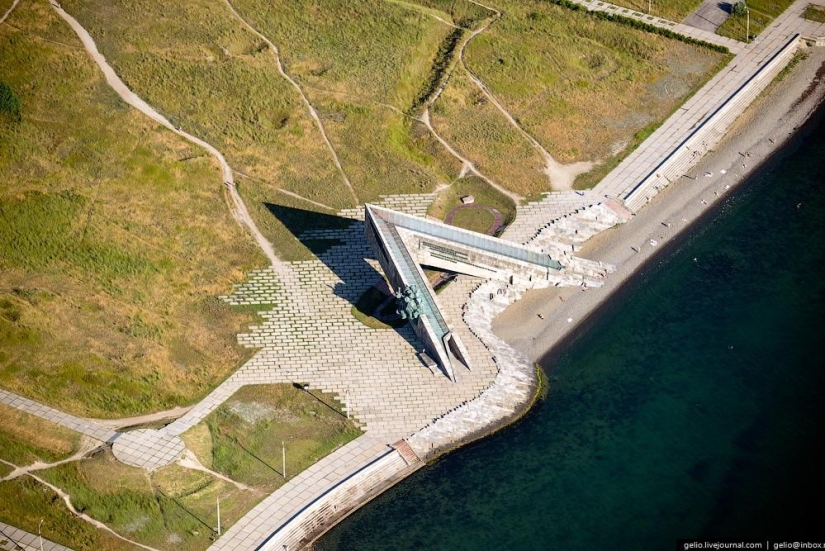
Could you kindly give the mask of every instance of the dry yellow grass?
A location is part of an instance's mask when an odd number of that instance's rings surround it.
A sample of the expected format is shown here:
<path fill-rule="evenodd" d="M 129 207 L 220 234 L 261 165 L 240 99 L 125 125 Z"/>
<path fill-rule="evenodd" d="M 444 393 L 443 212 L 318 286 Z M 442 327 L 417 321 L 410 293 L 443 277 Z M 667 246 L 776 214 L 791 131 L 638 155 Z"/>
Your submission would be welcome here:
<path fill-rule="evenodd" d="M 0 458 L 7 460 L 18 465 L 24 465 L 39 460 L 52 460 L 64 458 L 75 452 L 78 448 L 80 437 L 78 433 L 59 426 L 13 408 L 0 404 Z"/>
<path fill-rule="evenodd" d="M 499 184 L 521 195 L 535 197 L 542 192 L 551 190 L 549 180 L 544 173 L 544 161 L 538 152 L 504 117 L 469 79 L 463 69 L 457 69 L 450 79 L 448 86 L 431 109 L 431 122 L 438 133 L 457 148 L 460 153 L 471 160 L 483 173 Z"/>
<path fill-rule="evenodd" d="M 609 3 L 629 8 L 645 14 L 649 13 L 654 16 L 663 18 L 678 22 L 681 21 L 691 13 L 702 3 L 700 0 L 613 0 Z"/>
<path fill-rule="evenodd" d="M 592 18 L 585 13 L 568 10 L 548 3 L 531 0 L 516 2 L 501 0 L 495 4 L 505 10 L 505 16 L 471 42 L 467 50 L 467 64 L 488 86 L 509 112 L 560 162 L 606 159 L 624 150 L 632 141 L 635 134 L 650 124 L 662 120 L 714 73 L 725 58 L 722 54 L 613 23 Z"/>
<path fill-rule="evenodd" d="M 23 101 L 23 120 L 0 130 L 0 170 L 12 184 L 0 192 L 0 386 L 82 415 L 110 417 L 161 409 L 197 398 L 232 371 L 250 353 L 237 345 L 236 332 L 252 318 L 215 299 L 263 259 L 249 238 L 229 214 L 219 172 L 211 158 L 124 105 L 107 86 L 70 29 L 43 3 L 22 2 L 0 30 L 0 71 Z"/>

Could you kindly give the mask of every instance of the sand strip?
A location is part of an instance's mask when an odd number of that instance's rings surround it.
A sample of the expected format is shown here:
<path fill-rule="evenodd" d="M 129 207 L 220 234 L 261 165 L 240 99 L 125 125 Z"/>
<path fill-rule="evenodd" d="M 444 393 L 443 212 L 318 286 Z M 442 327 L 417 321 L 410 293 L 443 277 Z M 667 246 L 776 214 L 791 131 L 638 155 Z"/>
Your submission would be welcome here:
<path fill-rule="evenodd" d="M 696 178 L 683 177 L 669 186 L 627 223 L 596 236 L 586 243 L 580 256 L 614 264 L 618 269 L 606 281 L 604 287 L 583 292 L 578 288 L 554 288 L 531 291 L 495 319 L 492 327 L 496 334 L 536 362 L 567 338 L 647 262 L 652 259 L 695 221 L 722 203 L 733 188 L 782 154 L 781 147 L 789 143 L 806 120 L 813 115 L 825 95 L 825 48 L 811 48 L 807 58 L 799 63 L 781 82 L 776 82 L 746 110 L 716 149 L 705 156 L 688 175 Z"/>

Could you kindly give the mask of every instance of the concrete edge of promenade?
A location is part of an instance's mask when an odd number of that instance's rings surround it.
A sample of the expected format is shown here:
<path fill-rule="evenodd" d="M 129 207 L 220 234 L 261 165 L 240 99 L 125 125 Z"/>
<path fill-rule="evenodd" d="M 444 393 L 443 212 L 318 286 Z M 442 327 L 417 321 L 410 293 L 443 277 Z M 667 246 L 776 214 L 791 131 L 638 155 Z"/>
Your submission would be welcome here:
<path fill-rule="evenodd" d="M 522 297 L 521 293 L 514 293 L 491 308 L 488 301 L 477 301 L 489 305 L 476 321 L 467 320 L 476 334 L 507 369 L 503 369 L 487 390 L 475 400 L 443 415 L 407 440 L 418 456 L 426 460 L 435 459 L 461 446 L 484 437 L 517 420 L 528 410 L 536 395 L 537 389 L 536 367 L 534 361 L 512 347 L 493 333 L 491 323 L 493 318 Z M 334 496 L 331 492 L 307 505 L 306 512 L 311 516 L 315 511 L 315 518 L 294 519 L 300 521 L 300 526 L 283 526 L 277 532 L 284 535 L 288 531 L 292 533 L 286 538 L 270 538 L 257 549 L 298 549 L 314 542 L 341 520 L 388 488 L 419 469 L 425 463 L 409 464 L 398 461 L 399 454 L 390 451 L 373 461 L 369 479 L 348 479 L 335 487 L 339 490 Z M 585 316 L 594 311 L 637 271 L 632 269 L 616 279 L 612 290 L 587 306 Z M 460 416 L 466 417 L 462 434 L 457 434 L 454 426 L 449 430 L 440 430 Z M 653 208 L 664 201 L 657 200 L 634 219 L 634 224 L 644 217 L 651 218 L 657 215 Z M 794 126 L 798 126 L 808 118 L 817 105 L 813 105 L 808 111 L 798 112 Z M 737 116 L 742 114 L 768 83 L 764 84 L 741 108 Z M 483 409 L 492 414 L 480 416 L 467 415 L 471 405 L 473 409 Z M 489 290 L 482 284 L 474 294 L 485 295 Z M 753 159 L 751 171 L 758 168 L 759 159 Z M 775 142 L 773 150 L 781 147 L 786 140 Z M 735 185 L 747 177 L 743 174 L 730 185 Z M 783 64 L 773 72 L 773 77 L 783 68 Z M 508 403 L 505 408 L 502 401 L 506 394 Z M 553 342 L 558 344 L 562 337 L 557 337 Z M 809 103 L 819 103 L 814 97 Z M 514 389 L 518 390 L 515 395 L 510 393 Z M 567 333 L 576 329 L 572 326 Z"/>

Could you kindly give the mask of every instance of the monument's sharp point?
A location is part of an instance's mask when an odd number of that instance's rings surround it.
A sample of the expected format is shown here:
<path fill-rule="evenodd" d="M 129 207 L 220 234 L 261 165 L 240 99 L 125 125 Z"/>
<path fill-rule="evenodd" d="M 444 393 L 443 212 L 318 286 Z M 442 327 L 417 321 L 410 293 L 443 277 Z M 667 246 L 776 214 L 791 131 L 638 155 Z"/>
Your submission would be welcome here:
<path fill-rule="evenodd" d="M 421 268 L 426 266 L 481 278 L 541 287 L 554 282 L 558 274 L 570 269 L 544 251 L 374 205 L 368 203 L 365 207 L 365 231 L 367 239 L 376 256 L 389 283 L 399 300 L 399 314 L 410 319 L 415 331 L 426 347 L 425 352 L 431 356 L 450 379 L 455 380 L 453 359 L 471 369 L 466 348 L 450 326 L 432 286 Z"/>

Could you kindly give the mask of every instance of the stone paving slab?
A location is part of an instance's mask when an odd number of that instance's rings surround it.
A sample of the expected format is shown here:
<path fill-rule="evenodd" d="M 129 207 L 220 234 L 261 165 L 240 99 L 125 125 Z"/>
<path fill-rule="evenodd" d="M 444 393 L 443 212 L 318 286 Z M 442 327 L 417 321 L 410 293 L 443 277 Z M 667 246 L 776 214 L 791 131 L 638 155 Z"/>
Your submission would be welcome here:
<path fill-rule="evenodd" d="M 185 444 L 178 436 L 169 434 L 162 429 L 158 430 L 146 429 L 139 429 L 133 431 L 122 433 L 113 441 L 112 451 L 115 457 L 123 463 L 152 471 L 157 468 L 172 464 L 182 457 L 185 451 Z"/>
<path fill-rule="evenodd" d="M 81 433 L 103 442 L 110 442 L 120 433 L 91 421 L 68 414 L 13 393 L 0 389 L 0 402 L 6 405 L 36 416 L 48 421 Z"/>
<path fill-rule="evenodd" d="M 9 551 L 41 551 L 41 539 L 38 535 L 30 533 L 10 525 L 0 522 L 0 550 Z M 53 542 L 45 538 L 42 538 L 42 551 L 72 551 L 71 549 L 62 545 Z"/>
<path fill-rule="evenodd" d="M 411 328 L 376 330 L 361 324 L 351 313 L 352 306 L 370 286 L 381 281 L 380 268 L 364 238 L 363 206 L 341 213 L 354 221 L 348 228 L 309 233 L 309 237 L 330 239 L 332 246 L 314 260 L 291 263 L 289 272 L 270 268 L 270 274 L 258 271 L 252 280 L 273 282 L 261 291 L 273 308 L 261 314 L 261 321 L 238 338 L 242 345 L 260 350 L 252 359 L 185 415 L 164 429 L 168 434 L 180 435 L 206 416 L 244 384 L 309 383 L 310 388 L 333 393 L 368 434 L 393 442 L 409 435 L 432 421 L 441 412 L 476 397 L 495 377 L 497 367 L 481 342 L 465 328 L 467 337 L 460 335 L 474 364 L 474 370 L 459 369 L 456 384 L 430 371 L 416 355 L 424 347 Z M 435 195 L 425 194 L 416 196 L 389 196 L 383 198 L 380 204 L 422 217 Z M 451 297 L 446 314 L 450 319 L 461 321 L 461 307 L 476 283 L 469 281 L 452 285 L 439 298 Z M 251 285 L 245 284 L 239 287 L 246 301 L 255 301 Z"/>
<path fill-rule="evenodd" d="M 685 25 L 715 33 L 718 28 L 725 22 L 730 15 L 729 12 L 722 8 L 722 3 L 718 0 L 704 0 L 704 2 L 692 13 L 681 22 Z"/>

